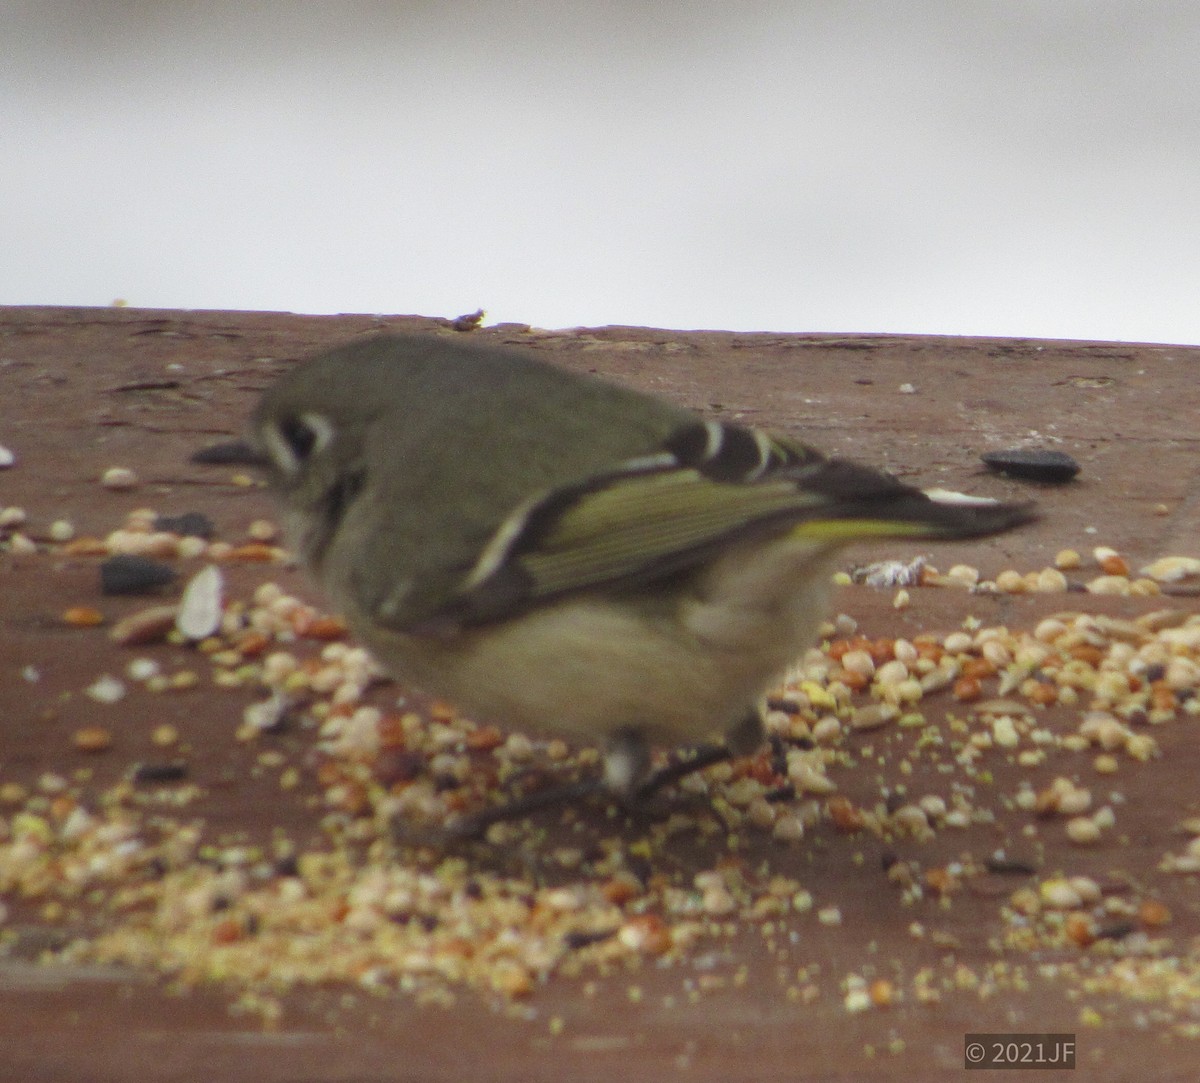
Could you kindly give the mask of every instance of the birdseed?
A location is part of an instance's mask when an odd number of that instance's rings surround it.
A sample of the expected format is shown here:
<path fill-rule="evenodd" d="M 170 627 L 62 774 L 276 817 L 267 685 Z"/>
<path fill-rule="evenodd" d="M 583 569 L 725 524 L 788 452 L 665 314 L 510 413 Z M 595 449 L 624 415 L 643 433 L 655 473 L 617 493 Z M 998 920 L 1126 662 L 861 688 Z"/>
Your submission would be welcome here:
<path fill-rule="evenodd" d="M 267 1021 L 283 1010 L 280 992 L 327 982 L 438 1001 L 468 987 L 504 1001 L 529 1002 L 551 976 L 582 979 L 647 960 L 670 966 L 697 959 L 737 929 L 794 933 L 798 946 L 825 926 L 856 926 L 854 901 L 820 898 L 821 878 L 805 871 L 802 854 L 858 865 L 866 843 L 904 849 L 879 878 L 901 908 L 923 908 L 903 926 L 938 952 L 952 951 L 953 934 L 938 928 L 943 909 L 958 907 L 992 876 L 997 824 L 1034 847 L 1065 838 L 1062 868 L 997 899 L 999 958 L 994 966 L 848 977 L 841 994 L 848 1011 L 872 1010 L 903 1002 L 933 1004 L 967 990 L 1022 987 L 1040 979 L 1031 963 L 1018 981 L 1012 968 L 1048 950 L 1067 950 L 1088 964 L 1078 988 L 1114 996 L 1153 995 L 1167 1012 L 1200 970 L 1178 942 L 1175 983 L 1133 952 L 1147 934 L 1170 936 L 1185 923 L 1143 885 L 1121 894 L 1076 870 L 1119 866 L 1126 812 L 1107 778 L 1152 770 L 1164 747 L 1200 715 L 1200 614 L 1167 605 L 1117 618 L 1076 608 L 1003 628 L 968 620 L 961 627 L 872 640 L 845 614 L 829 622 L 825 642 L 801 660 L 775 694 L 769 726 L 784 747 L 711 769 L 681 787 L 690 802 L 647 827 L 632 828 L 619 813 L 586 817 L 578 808 L 492 829 L 497 844 L 532 867 L 554 865 L 555 877 L 500 871 L 463 856 L 396 844 L 394 823 L 435 823 L 492 802 L 511 780 L 523 785 L 598 765 L 596 753 L 477 723 L 444 704 L 399 703 L 366 653 L 348 642 L 345 624 L 267 581 L 250 590 L 207 591 L 187 647 L 170 643 L 172 607 L 138 609 L 113 626 L 114 646 L 137 646 L 139 656 L 118 662 L 131 684 L 90 675 L 79 690 L 121 686 L 123 696 L 249 688 L 258 697 L 238 717 L 251 771 L 267 772 L 278 794 L 307 793 L 318 800 L 322 842 L 237 845 L 214 838 L 187 812 L 200 790 L 187 776 L 188 728 L 160 723 L 145 736 L 173 759 L 144 763 L 100 795 L 65 775 L 48 775 L 31 788 L 0 778 L 0 888 L 6 908 L 28 899 L 75 935 L 57 957 L 70 961 L 122 962 L 169 974 L 182 986 L 222 983 Z M 1068 571 L 1081 573 L 1076 589 L 1097 579 L 1059 553 L 1054 568 L 987 576 L 964 565 L 943 577 L 926 565 L 908 591 L 919 614 L 923 591 L 943 587 L 981 594 L 1066 591 Z M 179 561 L 184 542 L 151 513 L 132 516 L 100 552 L 160 548 Z M 284 555 L 261 528 L 252 548 L 196 538 L 208 559 L 241 559 L 247 574 L 266 576 Z M 1164 841 L 1154 858 L 1167 883 L 1200 873 L 1200 822 L 1188 836 Z M 683 831 L 718 841 L 708 869 L 682 877 L 667 859 L 672 838 Z M 1142 601 L 1122 554 L 1091 550 L 1118 606 Z M 114 756 L 119 750 L 112 727 L 93 725 L 75 730 L 72 747 Z M 830 980 L 799 967 L 783 985 L 789 1000 L 818 998 Z M 106 618 L 83 599 L 62 618 L 82 634 Z M 733 986 L 734 974 L 710 974 L 689 989 L 695 996 Z M 1155 562 L 1141 571 L 1146 582 L 1176 583 L 1176 566 Z M 758 839 L 775 848 L 756 865 L 739 859 Z M 297 727 L 304 756 L 270 743 Z M 49 542 L 86 560 L 85 538 Z M 947 836 L 962 860 L 931 859 Z"/>

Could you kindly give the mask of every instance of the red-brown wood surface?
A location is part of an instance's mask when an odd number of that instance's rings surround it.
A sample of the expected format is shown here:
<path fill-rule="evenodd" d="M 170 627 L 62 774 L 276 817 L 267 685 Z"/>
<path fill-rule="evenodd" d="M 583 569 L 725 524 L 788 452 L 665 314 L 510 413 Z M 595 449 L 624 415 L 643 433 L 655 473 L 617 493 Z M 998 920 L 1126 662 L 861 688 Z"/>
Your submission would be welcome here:
<path fill-rule="evenodd" d="M 1075 773 L 1098 794 L 1121 791 L 1117 829 L 1097 847 L 1072 847 L 1059 829 L 1043 828 L 1041 868 L 1096 877 L 1126 876 L 1170 910 L 1165 953 L 1192 982 L 1172 998 L 1087 991 L 1067 977 L 983 996 L 966 986 L 927 1005 L 911 996 L 910 978 L 924 966 L 943 976 L 996 964 L 1001 903 L 1021 882 L 985 876 L 942 906 L 932 897 L 905 909 L 880 872 L 881 841 L 823 828 L 790 849 L 765 837 L 743 858 L 802 881 L 820 906 L 839 907 L 839 926 L 795 914 L 773 938 L 755 924 L 732 920 L 728 935 L 669 966 L 551 979 L 513 1009 L 463 988 L 452 1007 L 420 1006 L 409 996 L 333 986 L 287 994 L 278 1025 L 230 1014 L 228 989 L 173 990 L 152 975 L 108 967 L 74 969 L 38 963 L 38 947 L 62 942 L 71 920 L 45 920 L 36 901 L 6 897 L 9 955 L 0 957 L 0 1076 L 17 1080 L 370 1080 L 549 1079 L 841 1080 L 958 1078 L 966 1031 L 1076 1032 L 1079 1074 L 1043 1072 L 1038 1078 L 1194 1080 L 1200 1072 L 1200 970 L 1198 877 L 1157 871 L 1162 855 L 1187 843 L 1174 826 L 1200 814 L 1200 741 L 1191 716 L 1154 730 L 1164 756 L 1100 778 L 1087 754 L 1032 770 L 996 759 L 996 788 Z M 525 345 L 564 365 L 626 382 L 716 415 L 770 426 L 925 483 L 1010 499 L 1034 496 L 1045 516 L 1032 528 L 977 544 L 928 550 L 942 571 L 959 560 L 995 572 L 1044 568 L 1063 547 L 1114 546 L 1136 567 L 1163 554 L 1200 555 L 1200 348 L 1119 344 L 816 334 L 741 334 L 613 328 L 544 332 L 506 325 L 469 332 L 474 338 Z M 187 462 L 195 448 L 238 433 L 257 392 L 289 361 L 372 330 L 444 329 L 445 321 L 405 317 L 317 317 L 264 313 L 14 308 L 0 310 L 0 442 L 18 457 L 0 476 L 0 507 L 24 507 L 32 536 L 64 517 L 82 534 L 106 535 L 134 508 L 206 512 L 230 540 L 273 510 L 265 495 Z M 80 692 L 102 672 L 119 672 L 130 656 L 100 629 L 65 628 L 59 617 L 70 605 L 98 606 L 111 621 L 145 606 L 145 600 L 99 597 L 94 559 L 0 552 L 0 784 L 89 769 L 97 791 L 149 752 L 152 727 L 170 722 L 184 734 L 190 775 L 205 791 L 188 813 L 213 837 L 266 838 L 275 827 L 320 845 L 311 777 L 287 793 L 253 766 L 257 750 L 233 737 L 250 692 L 202 689 L 172 697 L 128 696 L 112 748 L 101 754 L 78 751 L 71 737 L 97 709 Z M 836 600 L 870 637 L 953 631 L 970 612 L 987 623 L 1030 628 L 1044 615 L 1071 608 L 1129 617 L 1168 605 L 1196 611 L 1195 597 L 1125 598 L 1081 594 L 974 596 L 957 589 L 915 588 L 909 609 L 895 610 L 891 592 L 850 586 Z M 1077 483 L 1035 488 L 982 471 L 979 453 L 1033 442 L 1071 452 L 1083 466 Z M 926 867 L 1019 844 L 1031 816 L 1019 813 L 901 848 Z M 910 993 L 892 1006 L 848 1013 L 840 980 L 872 966 Z M 845 793 L 869 806 L 880 792 L 871 762 L 839 775 Z M 788 974 L 819 964 L 820 995 L 809 1002 L 787 998 Z M 143 484 L 129 494 L 100 487 L 97 476 L 111 464 L 135 467 Z M 258 566 L 230 567 L 231 590 L 244 591 L 267 574 Z M 297 571 L 270 570 L 287 589 L 320 601 Z M 712 858 L 680 843 L 673 861 L 705 869 Z M 1066 958 L 1046 953 L 1011 959 L 1033 971 Z M 1057 707 L 1043 724 L 1069 732 L 1078 719 Z M 855 560 L 894 555 L 890 546 L 856 550 Z"/>

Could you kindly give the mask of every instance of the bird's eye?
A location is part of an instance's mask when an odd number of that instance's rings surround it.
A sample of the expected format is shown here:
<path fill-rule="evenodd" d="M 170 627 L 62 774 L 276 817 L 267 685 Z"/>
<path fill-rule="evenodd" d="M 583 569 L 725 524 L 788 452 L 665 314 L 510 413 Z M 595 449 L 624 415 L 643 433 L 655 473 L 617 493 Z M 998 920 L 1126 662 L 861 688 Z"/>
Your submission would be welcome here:
<path fill-rule="evenodd" d="M 297 460 L 302 462 L 310 456 L 318 441 L 318 434 L 312 425 L 303 417 L 286 417 L 279 422 L 279 432 Z"/>
<path fill-rule="evenodd" d="M 333 435 L 333 427 L 329 419 L 319 414 L 307 412 L 299 415 L 289 415 L 278 420 L 266 433 L 267 439 L 272 448 L 272 456 L 283 470 L 292 474 L 309 461 L 311 457 L 329 444 Z"/>

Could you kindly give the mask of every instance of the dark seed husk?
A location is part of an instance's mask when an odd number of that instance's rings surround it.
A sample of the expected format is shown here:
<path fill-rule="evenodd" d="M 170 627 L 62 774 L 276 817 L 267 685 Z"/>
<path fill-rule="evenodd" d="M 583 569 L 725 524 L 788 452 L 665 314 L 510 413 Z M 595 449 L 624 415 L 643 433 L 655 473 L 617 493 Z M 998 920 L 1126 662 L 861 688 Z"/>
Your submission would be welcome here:
<path fill-rule="evenodd" d="M 176 577 L 175 571 L 165 563 L 142 556 L 131 554 L 118 554 L 103 561 L 100 566 L 100 581 L 102 593 L 106 595 L 132 595 L 150 593 L 173 582 Z"/>
<path fill-rule="evenodd" d="M 136 765 L 131 774 L 132 782 L 141 784 L 156 783 L 178 782 L 186 778 L 188 773 L 188 765 L 182 761 L 170 761 L 155 763 L 141 763 Z"/>
<path fill-rule="evenodd" d="M 236 440 L 215 444 L 198 450 L 191 455 L 191 462 L 204 465 L 243 465 L 252 466 L 264 464 L 263 456 L 244 440 Z"/>
<path fill-rule="evenodd" d="M 154 522 L 154 530 L 173 533 L 183 536 L 192 536 L 207 540 L 211 539 L 215 533 L 215 525 L 209 517 L 199 512 L 187 512 L 177 516 L 158 516 Z"/>
<path fill-rule="evenodd" d="M 565 946 L 571 950 L 578 950 L 596 943 L 600 943 L 612 938 L 617 933 L 616 928 L 591 931 L 572 931 L 565 934 L 564 939 Z"/>
<path fill-rule="evenodd" d="M 1003 875 L 1031 875 L 1037 872 L 1037 868 L 1030 862 L 1014 859 L 989 858 L 984 863 L 986 870 L 992 873 Z"/>
<path fill-rule="evenodd" d="M 989 468 L 1016 478 L 1059 484 L 1069 481 L 1080 472 L 1080 464 L 1070 456 L 1060 451 L 1033 449 L 1011 449 L 985 453 L 980 458 Z"/>

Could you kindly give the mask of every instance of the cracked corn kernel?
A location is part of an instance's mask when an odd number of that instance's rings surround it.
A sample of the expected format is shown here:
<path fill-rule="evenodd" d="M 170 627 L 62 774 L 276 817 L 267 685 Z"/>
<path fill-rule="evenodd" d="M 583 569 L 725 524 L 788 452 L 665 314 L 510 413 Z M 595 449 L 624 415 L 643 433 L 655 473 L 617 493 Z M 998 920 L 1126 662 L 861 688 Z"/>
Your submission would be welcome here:
<path fill-rule="evenodd" d="M 971 676 L 961 676 L 953 683 L 953 697 L 961 702 L 972 702 L 978 700 L 982 694 L 982 685 L 978 678 Z"/>
<path fill-rule="evenodd" d="M 1083 903 L 1082 895 L 1067 880 L 1059 878 L 1055 878 L 1041 882 L 1035 900 L 1047 907 L 1057 910 L 1074 910 L 1080 908 Z M 1015 894 L 1012 902 L 1017 903 Z"/>
<path fill-rule="evenodd" d="M 1125 742 L 1125 752 L 1132 758 L 1141 762 L 1146 762 L 1159 755 L 1158 745 L 1154 738 L 1146 734 L 1131 734 Z"/>
<path fill-rule="evenodd" d="M 1170 556 L 1159 559 L 1140 569 L 1140 574 L 1160 582 L 1172 583 L 1191 577 L 1200 576 L 1200 559 L 1194 557 L 1176 556 Z"/>
<path fill-rule="evenodd" d="M 1067 548 L 1059 551 L 1055 557 L 1055 567 L 1061 570 L 1071 570 L 1078 569 L 1082 564 L 1082 559 L 1079 553 L 1073 549 Z"/>
<path fill-rule="evenodd" d="M 893 983 L 886 979 L 875 979 L 868 988 L 868 994 L 872 1003 L 877 1007 L 887 1007 L 894 1003 L 896 999 L 897 992 Z"/>
<path fill-rule="evenodd" d="M 1069 587 L 1068 581 L 1062 571 L 1056 568 L 1044 568 L 1037 573 L 1035 590 L 1040 593 L 1054 593 L 1065 592 Z"/>
<path fill-rule="evenodd" d="M 100 482 L 103 487 L 115 491 L 130 491 L 139 484 L 139 478 L 134 470 L 124 467 L 114 466 L 105 470 L 100 478 Z"/>
<path fill-rule="evenodd" d="M 1151 928 L 1158 928 L 1170 923 L 1172 916 L 1171 911 L 1161 901 L 1151 898 L 1146 898 L 1139 904 L 1137 912 L 1137 919 L 1144 926 Z"/>
<path fill-rule="evenodd" d="M 1002 748 L 1009 749 L 1015 748 L 1019 744 L 1020 738 L 1013 718 L 1008 715 L 1002 715 L 994 720 L 992 724 L 992 738 L 996 745 Z"/>
<path fill-rule="evenodd" d="M 995 580 L 996 588 L 1003 593 L 1023 593 L 1027 591 L 1028 585 L 1024 576 L 1014 570 L 1008 569 L 997 575 Z"/>
<path fill-rule="evenodd" d="M 88 726 L 77 729 L 71 741 L 78 750 L 86 752 L 103 752 L 112 746 L 113 738 L 112 732 L 102 726 Z"/>
<path fill-rule="evenodd" d="M 1131 585 L 1128 578 L 1124 576 L 1106 574 L 1095 578 L 1085 584 L 1085 588 L 1089 593 L 1105 595 L 1129 595 Z"/>
<path fill-rule="evenodd" d="M 974 586 L 979 582 L 980 574 L 978 568 L 963 564 L 956 564 L 950 568 L 945 577 L 965 586 Z"/>
<path fill-rule="evenodd" d="M 77 606 L 66 609 L 62 615 L 63 623 L 73 627 L 93 627 L 103 624 L 105 620 L 103 613 L 93 607 Z"/>
<path fill-rule="evenodd" d="M 1067 917 L 1063 928 L 1067 938 L 1081 948 L 1087 947 L 1096 940 L 1096 930 L 1094 921 L 1088 914 L 1078 911 L 1072 911 Z"/>
<path fill-rule="evenodd" d="M 532 993 L 534 988 L 533 977 L 527 969 L 515 961 L 503 960 L 495 965 L 491 973 L 491 985 L 494 990 L 504 996 L 515 999 L 526 997 Z"/>
<path fill-rule="evenodd" d="M 1129 572 L 1128 564 L 1116 549 L 1108 546 L 1100 546 L 1094 548 L 1092 553 L 1094 561 L 1106 575 L 1121 576 L 1127 576 Z"/>
<path fill-rule="evenodd" d="M 1078 845 L 1089 845 L 1099 840 L 1101 836 L 1101 829 L 1091 817 L 1078 816 L 1068 821 L 1065 831 L 1070 841 Z"/>
<path fill-rule="evenodd" d="M 853 1013 L 857 1013 L 868 1010 L 871 1006 L 871 999 L 866 989 L 852 989 L 846 993 L 844 1000 L 844 1005 L 847 1012 Z"/>
<path fill-rule="evenodd" d="M 160 747 L 170 747 L 179 741 L 179 733 L 175 726 L 168 723 L 165 723 L 158 726 L 152 731 L 151 739 L 154 744 Z"/>
<path fill-rule="evenodd" d="M 946 636 L 943 641 L 944 650 L 951 654 L 961 654 L 970 650 L 974 644 L 974 640 L 967 632 L 957 631 Z"/>

